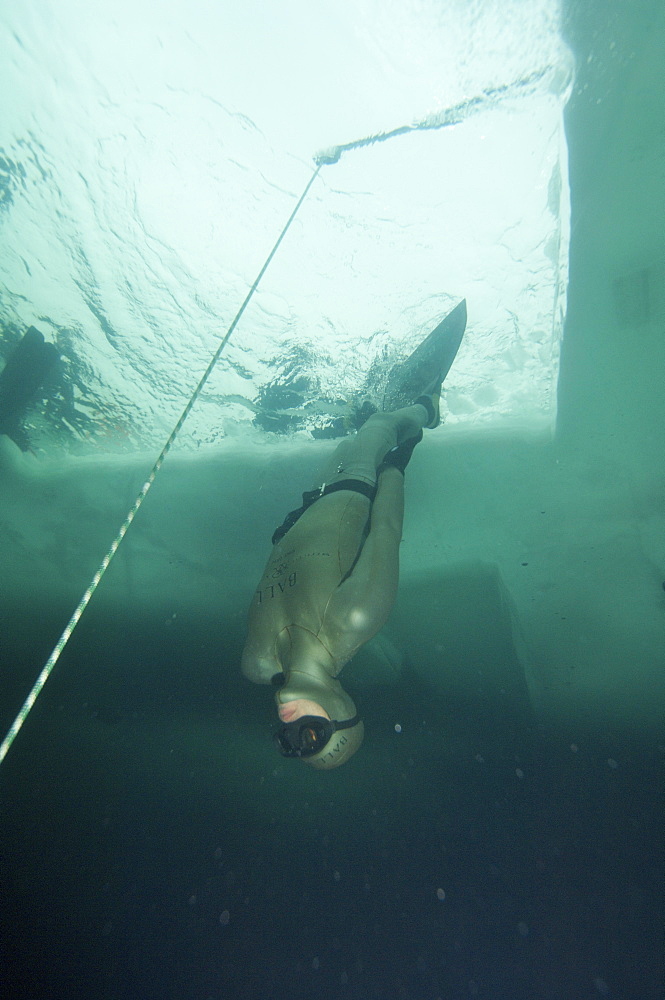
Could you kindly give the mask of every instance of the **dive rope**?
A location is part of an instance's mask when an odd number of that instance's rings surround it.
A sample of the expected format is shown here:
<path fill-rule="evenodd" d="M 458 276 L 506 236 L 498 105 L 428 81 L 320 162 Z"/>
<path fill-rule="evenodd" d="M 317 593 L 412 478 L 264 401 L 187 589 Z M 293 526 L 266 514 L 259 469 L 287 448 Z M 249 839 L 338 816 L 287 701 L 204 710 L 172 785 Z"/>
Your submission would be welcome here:
<path fill-rule="evenodd" d="M 146 480 L 99 566 L 11 726 L 0 747 L 0 763 L 2 762 L 38 697 L 105 573 L 118 548 L 150 489 L 167 455 L 228 342 L 274 256 L 320 171 L 322 163 L 318 161 L 315 169 L 290 216 L 247 294 L 235 317 L 212 357 L 205 371 L 156 460 Z"/>

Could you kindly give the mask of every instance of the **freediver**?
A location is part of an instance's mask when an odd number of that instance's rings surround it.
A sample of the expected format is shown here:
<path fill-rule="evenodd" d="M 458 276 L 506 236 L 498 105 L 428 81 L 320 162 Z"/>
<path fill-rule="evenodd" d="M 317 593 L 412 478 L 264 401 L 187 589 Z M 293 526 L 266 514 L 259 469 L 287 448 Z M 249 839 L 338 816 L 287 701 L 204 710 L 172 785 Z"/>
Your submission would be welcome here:
<path fill-rule="evenodd" d="M 318 769 L 332 769 L 347 761 L 362 744 L 365 729 L 352 700 L 337 679 L 343 667 L 386 623 L 396 597 L 404 507 L 404 472 L 416 445 L 423 439 L 423 429 L 434 429 L 440 424 L 440 388 L 460 344 L 466 323 L 466 305 L 463 300 L 398 371 L 401 397 L 418 384 L 421 391 L 410 396 L 414 402 L 388 412 L 374 412 L 355 435 L 340 442 L 325 470 L 321 487 L 303 494 L 302 507 L 290 512 L 272 537 L 273 548 L 249 609 L 247 640 L 242 655 L 242 671 L 250 681 L 277 686 L 275 698 L 281 725 L 273 739 L 285 757 L 296 757 Z"/>

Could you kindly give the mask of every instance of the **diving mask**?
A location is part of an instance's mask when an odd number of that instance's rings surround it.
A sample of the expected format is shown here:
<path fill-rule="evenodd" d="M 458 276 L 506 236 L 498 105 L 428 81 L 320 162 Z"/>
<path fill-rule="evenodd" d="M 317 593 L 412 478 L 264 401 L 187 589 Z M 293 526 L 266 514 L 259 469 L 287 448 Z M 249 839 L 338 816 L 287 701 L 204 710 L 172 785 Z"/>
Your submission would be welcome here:
<path fill-rule="evenodd" d="M 325 718 L 321 716 L 306 715 L 292 722 L 285 724 L 275 733 L 273 738 L 276 745 L 281 754 L 286 757 L 308 758 L 320 753 L 327 745 L 335 732 L 356 726 L 360 722 L 357 713 L 353 718 L 341 722 Z"/>

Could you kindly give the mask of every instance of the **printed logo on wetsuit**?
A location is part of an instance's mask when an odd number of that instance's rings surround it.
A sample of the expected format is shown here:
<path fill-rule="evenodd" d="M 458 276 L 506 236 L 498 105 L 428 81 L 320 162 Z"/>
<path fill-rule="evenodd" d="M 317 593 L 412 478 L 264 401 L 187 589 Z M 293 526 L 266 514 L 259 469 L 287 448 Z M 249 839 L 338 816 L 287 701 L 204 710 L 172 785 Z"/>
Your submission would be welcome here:
<path fill-rule="evenodd" d="M 294 570 L 285 580 L 267 586 L 256 591 L 257 597 L 257 603 L 260 604 L 267 600 L 275 599 L 280 593 L 284 594 L 286 590 L 295 586 L 297 581 L 297 575 Z"/>
<path fill-rule="evenodd" d="M 336 746 L 328 753 L 324 755 L 323 760 L 332 759 L 335 755 L 340 753 L 342 748 L 348 741 L 348 737 L 347 736 L 340 737 Z"/>

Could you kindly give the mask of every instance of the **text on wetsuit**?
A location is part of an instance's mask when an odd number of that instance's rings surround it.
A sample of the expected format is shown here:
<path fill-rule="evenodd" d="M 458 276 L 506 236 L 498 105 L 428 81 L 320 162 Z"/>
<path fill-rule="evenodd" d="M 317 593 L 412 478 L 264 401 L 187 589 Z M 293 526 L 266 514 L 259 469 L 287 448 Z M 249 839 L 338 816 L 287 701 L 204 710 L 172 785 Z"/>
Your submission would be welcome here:
<path fill-rule="evenodd" d="M 279 581 L 273 585 L 269 585 L 261 590 L 257 590 L 257 603 L 263 603 L 263 601 L 272 599 L 280 593 L 284 593 L 286 589 L 295 586 L 297 577 L 296 571 L 294 571 L 283 581 Z"/>

